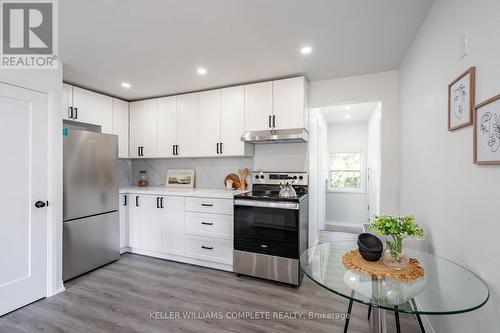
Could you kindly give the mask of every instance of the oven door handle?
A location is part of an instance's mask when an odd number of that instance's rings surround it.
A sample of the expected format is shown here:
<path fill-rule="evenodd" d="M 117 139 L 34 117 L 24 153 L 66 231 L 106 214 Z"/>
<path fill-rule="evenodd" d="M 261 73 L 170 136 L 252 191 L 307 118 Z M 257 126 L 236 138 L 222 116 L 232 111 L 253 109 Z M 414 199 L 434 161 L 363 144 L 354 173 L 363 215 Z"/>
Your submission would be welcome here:
<path fill-rule="evenodd" d="M 272 202 L 274 201 L 268 201 L 246 200 L 235 200 L 234 203 L 235 206 L 260 207 L 267 208 L 288 209 L 293 210 L 299 210 L 300 205 L 297 203 L 278 201 Z"/>

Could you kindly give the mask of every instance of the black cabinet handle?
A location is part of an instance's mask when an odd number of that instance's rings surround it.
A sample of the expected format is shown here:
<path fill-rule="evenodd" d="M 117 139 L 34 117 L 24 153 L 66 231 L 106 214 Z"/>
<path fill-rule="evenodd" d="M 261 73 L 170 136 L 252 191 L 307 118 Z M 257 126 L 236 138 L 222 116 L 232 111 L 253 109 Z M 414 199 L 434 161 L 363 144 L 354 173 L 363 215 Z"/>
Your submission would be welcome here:
<path fill-rule="evenodd" d="M 223 154 L 223 144 L 221 141 L 220 146 L 220 154 Z"/>
<path fill-rule="evenodd" d="M 48 207 L 48 201 L 47 203 L 43 201 L 38 201 L 35 203 L 35 207 L 38 208 L 42 208 L 46 206 L 47 205 Z"/>
<path fill-rule="evenodd" d="M 213 223 L 211 222 L 201 222 L 202 225 L 213 225 Z"/>
<path fill-rule="evenodd" d="M 127 206 L 127 195 L 124 195 L 124 202 L 123 206 Z"/>
<path fill-rule="evenodd" d="M 201 247 L 202 249 L 213 250 L 213 247 L 206 246 L 202 245 Z"/>
<path fill-rule="evenodd" d="M 176 145 L 176 155 L 179 155 L 179 145 Z"/>
<path fill-rule="evenodd" d="M 140 147 L 138 147 L 138 154 L 136 155 L 141 156 L 140 153 Z"/>
<path fill-rule="evenodd" d="M 219 154 L 219 143 L 217 143 L 217 154 Z"/>
<path fill-rule="evenodd" d="M 69 107 L 68 111 L 68 115 L 71 120 L 73 117 L 73 107 Z"/>
<path fill-rule="evenodd" d="M 273 126 L 271 127 L 275 128 L 276 126 L 276 117 L 277 116 L 273 115 Z"/>
<path fill-rule="evenodd" d="M 136 203 L 136 207 L 139 207 L 139 196 L 136 196 L 136 201 L 135 199 Z"/>
<path fill-rule="evenodd" d="M 214 205 L 212 204 L 208 204 L 202 203 L 201 206 L 207 207 L 211 207 Z"/>
<path fill-rule="evenodd" d="M 175 155 L 175 145 L 172 145 L 172 155 Z"/>
<path fill-rule="evenodd" d="M 161 198 L 157 197 L 156 199 L 157 203 L 157 208 L 160 208 L 159 199 Z"/>
<path fill-rule="evenodd" d="M 160 208 L 164 208 L 164 197 L 160 197 Z"/>
<path fill-rule="evenodd" d="M 74 109 L 75 113 L 74 114 L 74 119 L 78 119 L 78 110 L 76 106 Z"/>
<path fill-rule="evenodd" d="M 272 128 L 272 126 L 271 121 L 272 117 L 273 116 L 269 115 L 269 127 Z"/>

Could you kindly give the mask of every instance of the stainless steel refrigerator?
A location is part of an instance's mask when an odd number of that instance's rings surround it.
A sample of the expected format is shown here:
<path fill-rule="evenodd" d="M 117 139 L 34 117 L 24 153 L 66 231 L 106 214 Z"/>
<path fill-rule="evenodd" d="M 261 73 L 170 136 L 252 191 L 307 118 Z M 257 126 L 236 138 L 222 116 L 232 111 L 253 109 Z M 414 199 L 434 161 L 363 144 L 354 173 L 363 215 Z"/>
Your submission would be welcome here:
<path fill-rule="evenodd" d="M 119 258 L 119 227 L 118 204 L 119 183 L 118 166 L 118 136 L 77 130 L 65 130 L 63 134 L 63 170 L 63 280 L 68 280 Z"/>

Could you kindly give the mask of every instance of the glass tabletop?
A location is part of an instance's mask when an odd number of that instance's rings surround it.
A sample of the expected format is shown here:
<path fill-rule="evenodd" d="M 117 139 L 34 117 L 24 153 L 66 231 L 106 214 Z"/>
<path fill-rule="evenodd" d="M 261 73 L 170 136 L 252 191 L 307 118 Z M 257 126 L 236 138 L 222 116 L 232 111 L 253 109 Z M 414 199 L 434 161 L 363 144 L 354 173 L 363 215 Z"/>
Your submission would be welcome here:
<path fill-rule="evenodd" d="M 439 315 L 461 313 L 474 310 L 485 304 L 489 297 L 489 292 L 485 283 L 476 275 L 463 267 L 443 258 L 424 252 L 409 249 L 405 250 L 409 257 L 418 259 L 425 270 L 424 277 L 409 282 L 397 280 L 389 277 L 380 280 L 368 274 L 346 268 L 342 262 L 342 256 L 350 250 L 357 249 L 356 241 L 343 241 L 339 242 L 323 243 L 308 249 L 302 254 L 300 259 L 301 269 L 314 281 L 323 287 L 339 295 L 358 302 L 389 310 L 417 314 Z"/>

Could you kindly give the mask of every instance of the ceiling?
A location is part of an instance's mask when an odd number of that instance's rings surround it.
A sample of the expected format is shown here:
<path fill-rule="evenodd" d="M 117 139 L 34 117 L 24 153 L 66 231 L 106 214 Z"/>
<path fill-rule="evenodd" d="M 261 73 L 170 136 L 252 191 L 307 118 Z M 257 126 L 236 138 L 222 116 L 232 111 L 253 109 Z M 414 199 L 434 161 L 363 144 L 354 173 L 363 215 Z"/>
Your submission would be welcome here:
<path fill-rule="evenodd" d="M 234 84 L 302 74 L 310 80 L 317 80 L 397 69 L 431 6 L 434 0 L 209 0 L 84 0 L 65 0 L 59 2 L 60 57 L 64 65 L 64 81 L 129 100 L 199 90 Z M 298 51 L 304 44 L 314 48 L 308 56 Z M 203 77 L 196 73 L 196 67 L 205 67 L 208 72 Z M 133 86 L 128 89 L 121 87 L 121 82 L 128 82 Z"/>
<path fill-rule="evenodd" d="M 327 123 L 341 123 L 362 122 L 367 122 L 370 116 L 377 108 L 380 102 L 371 102 L 369 103 L 364 103 L 341 105 L 337 105 L 324 108 L 321 108 L 322 111 Z"/>

